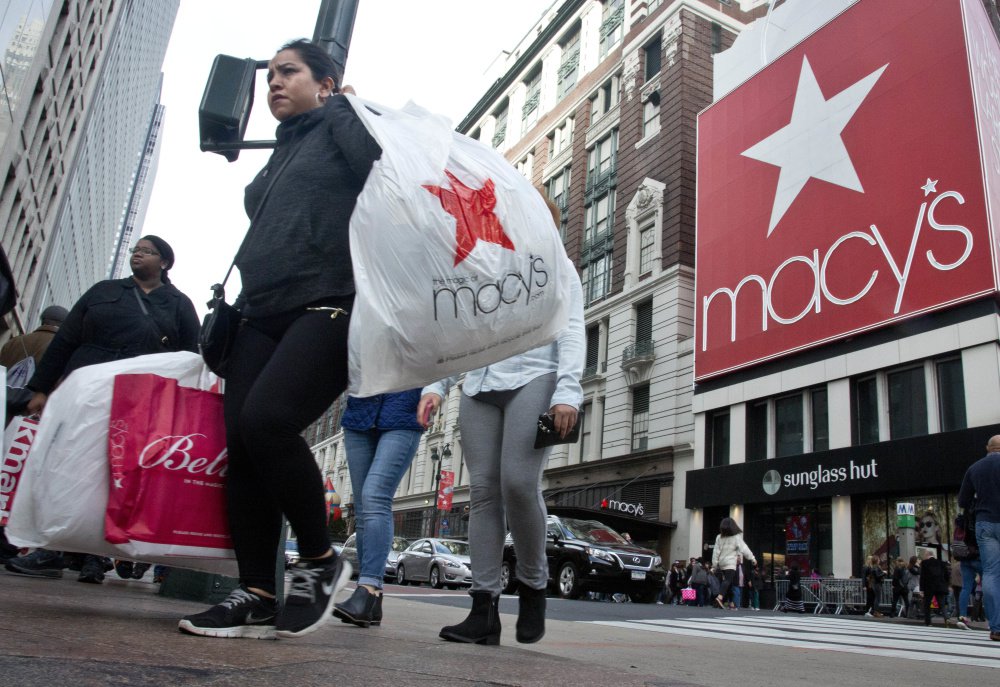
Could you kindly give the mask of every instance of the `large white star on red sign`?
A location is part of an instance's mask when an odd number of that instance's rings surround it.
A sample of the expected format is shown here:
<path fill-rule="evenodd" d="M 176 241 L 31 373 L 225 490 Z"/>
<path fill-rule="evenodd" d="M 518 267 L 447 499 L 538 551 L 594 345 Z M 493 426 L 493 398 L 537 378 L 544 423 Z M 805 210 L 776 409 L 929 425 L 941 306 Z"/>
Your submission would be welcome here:
<path fill-rule="evenodd" d="M 768 230 L 769 236 L 809 179 L 814 178 L 863 193 L 861 183 L 841 136 L 842 132 L 885 69 L 888 63 L 842 91 L 828 100 L 824 98 L 808 60 L 804 56 L 790 123 L 743 152 L 743 156 L 781 167 Z"/>

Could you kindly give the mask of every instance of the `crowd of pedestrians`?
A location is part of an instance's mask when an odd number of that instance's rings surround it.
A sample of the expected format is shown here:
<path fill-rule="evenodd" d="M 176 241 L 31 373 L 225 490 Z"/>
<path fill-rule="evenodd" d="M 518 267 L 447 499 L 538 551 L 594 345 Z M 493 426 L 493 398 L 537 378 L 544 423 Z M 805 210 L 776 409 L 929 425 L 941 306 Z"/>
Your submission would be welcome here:
<path fill-rule="evenodd" d="M 359 578 L 354 594 L 337 605 L 334 600 L 353 572 L 330 544 L 322 477 L 303 433 L 346 388 L 348 378 L 348 329 L 355 296 L 348 227 L 353 208 L 382 150 L 341 92 L 341 75 L 325 49 L 300 39 L 284 45 L 267 65 L 268 105 L 278 124 L 276 149 L 267 164 L 246 188 L 244 202 L 252 223 L 235 261 L 242 278 L 242 317 L 229 362 L 223 403 L 229 466 L 226 485 L 230 531 L 239 571 L 239 585 L 225 601 L 179 621 L 180 631 L 203 637 L 240 638 L 299 637 L 320 628 L 332 615 L 362 628 L 382 623 L 384 563 L 393 539 L 392 499 L 425 430 L 458 378 L 443 379 L 424 388 L 350 401 L 344 420 L 346 452 L 355 499 Z M 515 639 L 521 643 L 538 642 L 545 634 L 547 571 L 545 506 L 541 480 L 551 448 L 536 445 L 536 425 L 547 416 L 554 434 L 565 439 L 577 424 L 583 397 L 581 382 L 586 348 L 581 283 L 571 279 L 568 325 L 553 343 L 465 374 L 458 419 L 470 478 L 471 609 L 463 621 L 440 629 L 440 638 L 456 642 L 499 645 L 501 630 L 498 605 L 502 556 L 508 526 L 516 549 L 519 600 Z M 36 368 L 18 395 L 22 413 L 42 414 L 49 395 L 68 373 L 87 365 L 165 351 L 195 351 L 199 322 L 189 299 L 169 283 L 174 252 L 163 238 L 145 235 L 132 249 L 131 277 L 97 283 L 70 310 L 47 308 L 37 331 L 9 342 L 1 358 L 11 368 L 28 359 Z M 883 579 L 891 579 L 891 608 L 930 624 L 935 609 L 948 621 L 953 607 L 960 628 L 979 616 L 989 621 L 991 639 L 1000 640 L 1000 437 L 990 439 L 986 456 L 968 469 L 959 497 L 978 554 L 950 567 L 943 555 L 938 517 L 924 519 L 925 539 L 939 546 L 884 570 L 878 556 L 870 556 L 860 573 L 866 617 L 881 617 Z M 671 563 L 659 603 L 758 611 L 775 578 L 785 581 L 782 612 L 806 612 L 806 588 L 816 596 L 824 581 L 819 571 L 793 564 L 767 576 L 735 519 L 724 517 L 709 555 Z M 0 534 L 0 551 L 10 572 L 37 577 L 59 577 L 71 558 L 66 551 L 16 552 Z M 276 597 L 275 560 L 285 519 L 297 535 L 300 557 L 290 570 L 289 593 L 282 604 Z M 79 553 L 80 581 L 100 583 L 113 564 L 103 557 Z M 147 566 L 119 560 L 117 568 L 121 577 L 142 577 Z"/>

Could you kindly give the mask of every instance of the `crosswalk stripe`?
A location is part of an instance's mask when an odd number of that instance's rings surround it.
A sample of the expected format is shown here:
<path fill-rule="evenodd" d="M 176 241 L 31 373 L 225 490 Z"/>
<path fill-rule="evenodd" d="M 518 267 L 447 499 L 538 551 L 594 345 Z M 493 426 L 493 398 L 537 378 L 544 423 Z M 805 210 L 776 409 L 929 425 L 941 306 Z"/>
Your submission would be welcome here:
<path fill-rule="evenodd" d="M 713 638 L 793 648 L 837 651 L 932 662 L 1000 668 L 1000 646 L 989 640 L 987 633 L 906 626 L 887 627 L 882 624 L 812 616 L 808 618 L 694 618 L 623 621 L 589 621 L 593 624 L 695 637 Z"/>

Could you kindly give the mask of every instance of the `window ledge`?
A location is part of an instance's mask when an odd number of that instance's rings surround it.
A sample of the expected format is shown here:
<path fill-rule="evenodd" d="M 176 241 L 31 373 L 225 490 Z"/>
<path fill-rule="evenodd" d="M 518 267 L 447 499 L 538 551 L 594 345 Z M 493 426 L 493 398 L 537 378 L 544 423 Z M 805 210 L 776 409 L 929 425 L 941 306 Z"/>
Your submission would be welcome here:
<path fill-rule="evenodd" d="M 656 138 L 661 131 L 661 129 L 658 129 L 654 132 L 648 134 L 634 145 L 634 149 L 638 150 L 640 148 L 644 146 Z"/>

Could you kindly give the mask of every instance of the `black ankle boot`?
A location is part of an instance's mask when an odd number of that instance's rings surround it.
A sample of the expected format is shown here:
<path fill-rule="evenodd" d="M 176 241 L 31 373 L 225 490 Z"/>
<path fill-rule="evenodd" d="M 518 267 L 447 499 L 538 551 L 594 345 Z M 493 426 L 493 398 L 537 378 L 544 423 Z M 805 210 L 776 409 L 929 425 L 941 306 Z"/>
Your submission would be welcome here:
<path fill-rule="evenodd" d="M 470 593 L 472 597 L 472 609 L 466 619 L 461 624 L 443 627 L 439 634 L 440 637 L 449 641 L 493 645 L 499 645 L 501 629 L 498 611 L 498 604 L 499 598 L 486 591 L 474 591 Z"/>
<path fill-rule="evenodd" d="M 378 624 L 375 620 L 375 611 L 378 607 L 378 622 L 381 622 L 381 597 L 371 593 L 363 586 L 359 585 L 347 601 L 335 604 L 333 615 L 348 623 L 354 624 L 360 627 L 366 628 L 373 624 Z"/>
<path fill-rule="evenodd" d="M 516 627 L 516 640 L 520 643 L 533 643 L 538 641 L 543 637 L 545 630 L 546 588 L 538 590 L 532 589 L 521 583 L 519 587 L 519 612 Z"/>

